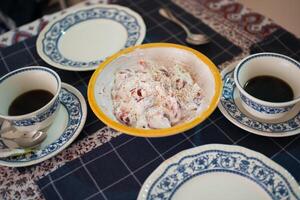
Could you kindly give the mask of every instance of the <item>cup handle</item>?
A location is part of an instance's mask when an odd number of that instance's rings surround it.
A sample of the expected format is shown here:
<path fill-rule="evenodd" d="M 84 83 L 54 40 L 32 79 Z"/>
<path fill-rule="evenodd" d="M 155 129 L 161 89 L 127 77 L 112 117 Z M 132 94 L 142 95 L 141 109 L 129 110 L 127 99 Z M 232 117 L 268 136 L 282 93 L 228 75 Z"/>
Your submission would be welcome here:
<path fill-rule="evenodd" d="M 12 123 L 4 119 L 0 118 L 0 128 L 1 128 L 1 125 L 2 127 L 4 123 L 8 123 L 10 125 L 7 128 L 0 129 L 0 137 L 1 138 L 8 140 L 12 140 L 19 137 L 20 136 L 15 135 L 15 134 L 17 131 L 17 129 L 11 124 Z"/>

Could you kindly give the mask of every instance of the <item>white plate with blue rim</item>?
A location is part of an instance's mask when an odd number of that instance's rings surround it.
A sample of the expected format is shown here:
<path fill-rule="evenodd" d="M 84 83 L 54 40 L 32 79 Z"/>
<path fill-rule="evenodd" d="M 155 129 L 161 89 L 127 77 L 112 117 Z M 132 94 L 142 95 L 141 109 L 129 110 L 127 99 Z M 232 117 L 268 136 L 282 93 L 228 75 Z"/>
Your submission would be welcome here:
<path fill-rule="evenodd" d="M 134 11 L 126 7 L 115 5 L 105 5 L 99 4 L 77 9 L 72 9 L 65 14 L 46 25 L 39 35 L 36 44 L 38 54 L 43 60 L 52 66 L 65 70 L 76 71 L 86 71 L 96 69 L 101 62 L 121 49 L 136 45 L 141 44 L 145 36 L 146 27 L 142 17 Z"/>
<path fill-rule="evenodd" d="M 60 152 L 72 143 L 81 131 L 84 125 L 86 120 L 87 112 L 86 102 L 83 96 L 77 89 L 70 85 L 65 83 L 62 83 L 61 91 L 59 95 L 59 99 L 61 104 L 60 109 L 54 121 L 47 130 L 47 136 L 45 140 L 34 150 L 27 153 L 8 157 L 4 158 L 0 158 L 0 165 L 14 167 L 21 167 L 33 165 L 41 162 L 50 158 L 54 156 Z M 0 142 L 0 148 L 4 149 L 8 146 L 13 147 L 13 144 Z M 5 124 L 3 124 L 1 128 L 5 128 Z"/>
<path fill-rule="evenodd" d="M 230 121 L 237 126 L 249 132 L 259 135 L 270 137 L 283 137 L 295 135 L 300 133 L 300 103 L 296 104 L 286 115 L 277 119 L 270 120 L 266 120 L 256 117 L 249 112 L 243 107 L 238 90 L 234 82 L 234 69 L 237 63 L 233 63 L 225 68 L 221 73 L 223 81 L 223 89 L 221 98 L 218 107 L 224 116 Z"/>
<path fill-rule="evenodd" d="M 197 199 L 214 200 L 288 200 L 293 200 L 300 199 L 300 190 L 299 186 L 293 177 L 283 168 L 265 156 L 257 152 L 238 146 L 214 144 L 210 144 L 182 151 L 164 162 L 146 179 L 139 193 L 138 200 L 154 200 L 158 199 L 171 200 L 193 200 Z"/>

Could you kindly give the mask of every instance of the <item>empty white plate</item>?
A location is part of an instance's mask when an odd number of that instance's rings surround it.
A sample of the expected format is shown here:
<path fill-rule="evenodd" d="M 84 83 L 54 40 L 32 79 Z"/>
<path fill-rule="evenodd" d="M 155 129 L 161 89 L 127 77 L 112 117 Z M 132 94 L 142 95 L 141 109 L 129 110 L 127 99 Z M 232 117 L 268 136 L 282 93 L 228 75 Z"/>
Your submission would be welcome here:
<path fill-rule="evenodd" d="M 185 150 L 165 161 L 150 175 L 144 183 L 139 193 L 138 200 L 156 200 L 160 199 L 169 200 L 194 200 L 198 199 L 209 200 L 286 200 L 295 200 L 300 198 L 300 190 L 298 185 L 294 178 L 283 168 L 265 156 L 257 152 L 239 146 L 214 144 L 212 145 L 206 145 Z"/>
<path fill-rule="evenodd" d="M 37 51 L 41 58 L 49 64 L 55 67 L 67 70 L 76 71 L 85 71 L 95 69 L 106 58 L 122 49 L 139 44 L 141 44 L 145 36 L 145 25 L 143 20 L 139 14 L 128 8 L 116 5 L 105 5 L 99 4 L 70 11 L 62 16 L 49 23 L 40 33 L 37 40 Z"/>

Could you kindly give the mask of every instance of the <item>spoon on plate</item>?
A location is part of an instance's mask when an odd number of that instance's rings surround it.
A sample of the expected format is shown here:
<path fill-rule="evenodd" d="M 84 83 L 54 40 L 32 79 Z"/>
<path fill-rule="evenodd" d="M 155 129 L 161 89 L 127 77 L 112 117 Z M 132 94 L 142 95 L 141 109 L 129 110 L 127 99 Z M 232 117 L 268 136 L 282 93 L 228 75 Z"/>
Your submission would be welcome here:
<path fill-rule="evenodd" d="M 203 35 L 205 34 L 200 34 L 192 33 L 185 24 L 184 24 L 178 19 L 177 19 L 171 11 L 170 9 L 166 8 L 160 8 L 159 10 L 159 14 L 164 17 L 170 20 L 178 25 L 183 28 L 187 35 L 186 40 L 187 43 L 194 45 L 199 45 L 209 43 L 210 41 L 208 37 L 209 36 Z"/>
<path fill-rule="evenodd" d="M 0 158 L 5 158 L 13 156 L 16 156 L 28 153 L 34 151 L 34 148 L 25 148 L 27 149 L 22 148 L 18 148 L 16 149 L 1 149 L 0 152 Z"/>
<path fill-rule="evenodd" d="M 16 155 L 27 153 L 33 151 L 35 147 L 36 147 L 45 139 L 47 135 L 45 131 L 37 130 L 39 131 L 25 132 L 19 134 L 23 134 L 23 136 L 16 138 L 9 138 L 1 136 L 0 139 L 0 140 L 5 141 L 11 141 L 17 144 L 18 146 L 18 148 L 10 149 L 9 148 L 5 149 L 0 149 L 0 158 L 3 158 Z"/>
<path fill-rule="evenodd" d="M 39 130 L 38 131 L 26 132 L 21 132 L 17 131 L 19 135 L 23 135 L 21 136 L 16 138 L 12 138 L 5 136 L 1 135 L 0 140 L 7 140 L 15 142 L 19 147 L 23 148 L 34 147 L 41 143 L 46 137 L 47 136 L 46 132 Z"/>

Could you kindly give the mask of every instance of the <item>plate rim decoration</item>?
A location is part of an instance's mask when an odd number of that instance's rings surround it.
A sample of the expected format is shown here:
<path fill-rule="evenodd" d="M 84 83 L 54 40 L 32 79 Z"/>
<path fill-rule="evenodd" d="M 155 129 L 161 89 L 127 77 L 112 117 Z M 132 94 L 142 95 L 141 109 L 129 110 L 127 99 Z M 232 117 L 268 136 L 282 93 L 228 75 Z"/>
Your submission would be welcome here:
<path fill-rule="evenodd" d="M 43 149 L 37 150 L 38 151 L 31 153 L 27 153 L 31 154 L 32 158 L 26 158 L 26 154 L 20 155 L 20 160 L 9 160 L 9 158 L 0 158 L 0 166 L 17 167 L 23 167 L 32 165 L 37 164 L 50 158 L 56 155 L 69 146 L 77 137 L 81 132 L 84 126 L 86 120 L 87 114 L 87 107 L 86 102 L 83 96 L 78 89 L 68 84 L 64 83 L 62 83 L 62 90 L 65 90 L 66 93 L 74 95 L 72 96 L 77 98 L 77 100 L 80 105 L 81 118 L 80 118 L 78 123 L 76 125 L 76 129 L 72 131 L 73 135 L 69 135 L 66 131 L 69 127 L 74 126 L 70 124 L 66 126 L 63 133 L 61 133 L 60 137 Z M 66 138 L 65 142 L 62 143 L 57 146 L 55 143 L 60 140 L 63 141 L 63 137 L 67 137 Z M 66 106 L 61 103 L 61 106 L 64 106 L 67 110 L 68 113 L 69 111 Z M 70 117 L 68 117 L 69 119 L 68 124 L 70 121 Z M 59 93 L 62 94 L 62 91 Z M 76 112 L 75 109 L 74 112 Z M 68 115 L 70 115 L 69 112 Z"/>
<path fill-rule="evenodd" d="M 138 45 L 142 43 L 145 37 L 146 33 L 146 26 L 144 21 L 141 15 L 137 12 L 127 7 L 122 6 L 114 4 L 95 4 L 97 5 L 92 5 L 79 8 L 74 8 L 69 10 L 64 14 L 56 18 L 48 23 L 42 30 L 39 34 L 36 43 L 36 47 L 38 55 L 47 63 L 54 67 L 65 70 L 72 71 L 88 71 L 95 70 L 101 62 L 102 63 L 105 59 L 85 62 L 81 61 L 77 61 L 67 58 L 63 56 L 64 60 L 71 61 L 71 64 L 62 64 L 61 61 L 57 62 L 48 56 L 44 51 L 44 44 L 45 36 L 52 28 L 55 24 L 65 19 L 69 16 L 77 14 L 75 13 L 84 12 L 93 9 L 100 8 L 115 9 L 119 11 L 122 11 L 131 16 L 135 18 L 136 22 L 139 26 L 139 35 L 133 45 Z M 74 67 L 76 63 L 86 63 L 88 66 L 80 66 Z M 86 21 L 86 19 L 82 19 L 84 20 L 77 22 L 73 22 L 77 25 L 81 23 Z M 54 49 L 58 49 L 58 43 L 54 45 Z M 57 41 L 58 41 L 62 34 L 63 33 L 59 33 Z M 95 63 L 89 66 L 88 63 Z M 125 46 L 120 49 L 120 50 L 127 47 Z M 127 36 L 128 38 L 128 31 Z"/>
<path fill-rule="evenodd" d="M 285 199 L 289 194 L 290 199 L 300 199 L 300 187 L 292 175 L 288 171 L 278 164 L 261 153 L 239 146 L 234 145 L 214 144 L 207 144 L 182 151 L 161 163 L 148 177 L 143 184 L 138 195 L 138 200 L 155 199 L 154 196 L 150 199 L 150 194 L 154 195 L 166 193 L 169 196 L 162 196 L 166 199 L 171 199 L 177 190 L 191 178 L 202 175 L 202 174 L 218 172 L 226 172 L 242 176 L 257 184 L 262 189 L 266 192 L 271 199 L 275 200 L 280 199 Z M 282 194 L 272 188 L 268 188 L 268 184 L 263 185 L 262 182 L 268 178 L 273 180 L 273 186 L 286 191 Z M 168 190 L 167 185 L 163 186 L 165 181 L 172 179 L 172 173 L 176 173 L 177 180 L 170 190 Z M 205 168 L 205 165 L 210 166 L 209 163 L 214 161 L 218 163 L 210 169 L 209 167 Z M 264 177 L 258 173 L 262 170 L 264 173 Z M 267 190 L 273 190 L 276 193 L 271 193 Z M 285 195 L 284 198 L 280 198 L 280 195 Z M 194 165 L 195 170 L 191 170 Z M 258 177 L 252 181 L 253 177 Z M 183 169 L 179 172 L 182 167 L 187 169 Z M 183 172 L 187 173 L 184 177 Z M 157 187 L 160 185 L 164 187 Z M 200 162 L 202 158 L 203 162 Z M 169 171 L 170 173 L 166 175 Z"/>

